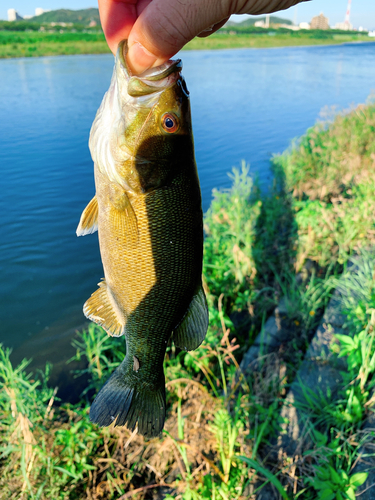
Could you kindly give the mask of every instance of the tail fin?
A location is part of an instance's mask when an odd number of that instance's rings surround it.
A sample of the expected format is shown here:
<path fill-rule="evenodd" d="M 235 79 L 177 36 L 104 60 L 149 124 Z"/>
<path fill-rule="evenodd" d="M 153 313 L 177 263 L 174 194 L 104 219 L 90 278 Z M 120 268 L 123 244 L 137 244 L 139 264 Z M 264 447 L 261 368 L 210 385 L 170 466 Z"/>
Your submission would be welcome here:
<path fill-rule="evenodd" d="M 164 374 L 159 389 L 155 390 L 151 390 L 144 385 L 141 381 L 133 387 L 129 386 L 120 365 L 102 388 L 96 397 L 90 409 L 90 420 L 102 427 L 108 426 L 116 420 L 115 426 L 121 426 L 125 425 L 133 431 L 138 421 L 138 432 L 148 438 L 154 437 L 159 435 L 163 428 L 165 419 L 165 389 Z"/>

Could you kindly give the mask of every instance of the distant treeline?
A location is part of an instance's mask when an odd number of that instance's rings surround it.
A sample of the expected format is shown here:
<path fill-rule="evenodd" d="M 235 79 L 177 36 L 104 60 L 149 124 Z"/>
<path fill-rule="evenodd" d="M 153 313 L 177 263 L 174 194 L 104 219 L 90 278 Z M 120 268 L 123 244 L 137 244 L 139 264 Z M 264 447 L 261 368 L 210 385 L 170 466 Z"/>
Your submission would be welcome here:
<path fill-rule="evenodd" d="M 233 25 L 223 27 L 216 33 L 224 35 L 232 34 L 235 35 L 266 35 L 273 36 L 281 34 L 286 34 L 297 38 L 301 37 L 305 38 L 324 39 L 331 39 L 337 35 L 361 34 L 362 36 L 368 32 L 357 32 L 332 29 L 328 30 L 301 30 L 295 31 L 287 28 L 270 26 L 269 28 L 256 27 L 250 24 L 244 25 L 241 24 L 235 26 Z M 58 24 L 51 26 L 50 22 L 60 23 L 71 22 L 67 21 L 61 21 L 39 22 L 32 20 L 21 20 L 12 22 L 6 21 L 0 21 L 0 31 L 13 31 L 24 32 L 49 30 L 56 31 L 77 31 L 102 32 L 100 23 L 91 27 L 84 23 L 75 22 L 65 26 Z M 43 13 L 38 19 L 43 17 Z"/>
<path fill-rule="evenodd" d="M 18 21 L 0 21 L 0 31 L 15 31 L 19 32 L 32 31 L 54 30 L 75 31 L 86 31 L 95 32 L 102 31 L 100 24 L 91 27 L 87 25 L 79 23 L 75 23 L 65 26 L 58 23 L 63 21 L 56 22 L 57 24 L 52 27 L 50 22 L 43 22 L 43 23 L 30 20 L 22 20 Z"/>
<path fill-rule="evenodd" d="M 0 30 L 17 31 L 38 31 L 42 26 L 46 29 L 51 29 L 51 23 L 57 23 L 59 29 L 67 30 L 69 31 L 74 30 L 78 31 L 90 29 L 91 30 L 101 30 L 99 12 L 97 8 L 88 8 L 90 9 L 75 10 L 61 9 L 45 12 L 38 16 L 28 19 L 9 22 L 10 21 L 0 21 Z M 58 23 L 64 23 L 69 24 L 66 26 L 62 26 Z M 90 26 L 91 23 L 95 26 Z"/>
<path fill-rule="evenodd" d="M 362 34 L 368 34 L 365 31 L 361 32 L 333 29 L 326 30 L 314 29 L 305 30 L 307 29 L 294 30 L 283 27 L 276 27 L 271 25 L 269 28 L 256 27 L 253 25 L 237 25 L 239 26 L 230 25 L 229 27 L 225 26 L 218 31 L 218 33 L 225 34 L 248 35 L 246 34 L 257 35 L 263 35 L 267 34 L 271 36 L 278 34 L 290 34 L 290 36 L 299 37 L 305 37 L 329 39 L 334 37 L 335 35 Z"/>

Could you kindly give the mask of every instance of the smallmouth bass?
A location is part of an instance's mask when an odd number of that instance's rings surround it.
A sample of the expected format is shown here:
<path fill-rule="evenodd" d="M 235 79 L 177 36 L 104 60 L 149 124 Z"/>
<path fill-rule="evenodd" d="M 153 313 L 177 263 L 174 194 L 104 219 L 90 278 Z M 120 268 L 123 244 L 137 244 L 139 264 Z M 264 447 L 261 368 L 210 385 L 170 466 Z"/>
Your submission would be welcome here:
<path fill-rule="evenodd" d="M 126 63 L 127 42 L 123 41 L 119 45 L 110 87 L 104 97 L 91 129 L 89 145 L 94 164 L 96 193 L 82 214 L 77 231 L 78 237 L 98 231 L 99 243 L 105 278 L 99 283 L 99 287 L 86 302 L 83 310 L 86 317 L 100 325 L 112 336 L 126 336 L 126 357 L 99 392 L 90 409 L 90 419 L 101 426 L 126 425 L 133 430 L 138 422 L 138 432 L 148 437 L 156 436 L 162 431 L 165 419 L 165 384 L 163 364 L 167 344 L 171 336 L 178 347 L 185 350 L 195 350 L 204 339 L 208 325 L 208 309 L 202 286 L 203 221 L 199 181 L 195 161 L 188 89 L 181 73 L 182 65 L 180 60 L 170 61 L 139 76 L 131 75 Z"/>

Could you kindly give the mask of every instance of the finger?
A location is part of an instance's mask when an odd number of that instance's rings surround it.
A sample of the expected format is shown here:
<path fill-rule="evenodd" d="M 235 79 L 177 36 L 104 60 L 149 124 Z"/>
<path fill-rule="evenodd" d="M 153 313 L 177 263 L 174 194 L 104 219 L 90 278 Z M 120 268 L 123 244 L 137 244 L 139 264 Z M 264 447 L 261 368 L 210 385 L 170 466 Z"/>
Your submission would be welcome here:
<path fill-rule="evenodd" d="M 128 38 L 130 32 L 137 18 L 137 0 L 124 0 L 120 1 L 112 0 L 98 0 L 101 24 L 108 44 L 112 52 L 115 54 L 120 41 Z"/>
<path fill-rule="evenodd" d="M 211 35 L 221 28 L 229 19 L 229 17 L 227 17 L 219 23 L 215 24 L 199 33 L 197 36 L 201 37 L 201 38 L 210 36 Z"/>
<path fill-rule="evenodd" d="M 256 15 L 268 13 L 272 13 L 278 11 L 287 9 L 299 3 L 312 0 L 247 0 L 242 2 L 238 2 L 237 9 L 232 13 L 239 14 L 247 14 Z M 239 4 L 242 3 L 242 5 Z"/>
<path fill-rule="evenodd" d="M 219 23 L 228 17 L 222 10 L 221 3 L 216 0 L 181 0 L 177 2 L 169 0 L 153 0 L 143 11 L 134 25 L 130 33 L 128 43 L 129 47 L 128 62 L 135 73 L 140 73 L 146 69 L 160 64 L 166 61 L 180 50 L 186 43 L 208 27 Z"/>

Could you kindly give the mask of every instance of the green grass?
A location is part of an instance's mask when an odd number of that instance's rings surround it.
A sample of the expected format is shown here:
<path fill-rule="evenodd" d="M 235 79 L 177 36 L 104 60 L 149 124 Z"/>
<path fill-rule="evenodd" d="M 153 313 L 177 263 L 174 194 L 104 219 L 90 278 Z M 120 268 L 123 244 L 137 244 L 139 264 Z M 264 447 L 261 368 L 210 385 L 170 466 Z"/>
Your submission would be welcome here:
<path fill-rule="evenodd" d="M 206 38 L 196 38 L 189 42 L 184 48 L 188 50 L 208 50 L 219 49 L 242 48 L 266 48 L 296 46 L 323 45 L 331 45 L 354 42 L 367 41 L 373 41 L 365 34 L 340 34 L 321 32 L 317 31 L 309 32 L 304 30 L 296 32 L 280 29 L 276 29 L 268 33 L 267 31 L 260 28 L 259 31 L 248 33 L 223 34 L 219 32 Z"/>
<path fill-rule="evenodd" d="M 102 32 L 86 31 L 78 26 L 74 33 L 63 27 L 54 27 L 44 26 L 45 31 L 41 32 L 36 30 L 35 23 L 30 23 L 28 31 L 19 29 L 11 31 L 8 25 L 0 30 L 0 58 L 29 57 L 59 55 L 106 53 L 110 52 Z M 350 42 L 371 41 L 367 34 L 338 32 L 304 31 L 293 32 L 289 30 L 281 29 L 270 31 L 252 28 L 249 33 L 238 32 L 234 35 L 220 32 L 207 38 L 196 38 L 185 46 L 183 50 L 202 50 L 240 48 L 262 48 L 292 46 L 336 44 Z"/>
<path fill-rule="evenodd" d="M 332 262 L 344 263 L 353 252 L 359 252 L 361 247 L 375 244 L 374 166 L 375 162 L 375 105 L 371 100 L 367 106 L 363 105 L 349 112 L 337 115 L 332 123 L 328 121 L 319 123 L 307 131 L 306 135 L 294 142 L 290 149 L 282 155 L 273 159 L 273 164 L 276 175 L 285 185 L 286 191 L 292 193 L 292 209 L 295 213 L 295 220 L 298 227 L 298 252 L 296 266 L 298 270 L 308 258 L 323 268 Z"/>
<path fill-rule="evenodd" d="M 47 32 L 31 31 L 27 32 L 21 31 L 14 32 L 8 31 L 0 31 L 0 58 L 31 57 L 57 55 L 89 54 L 104 53 L 110 53 L 103 33 L 94 33 L 76 32 L 78 33 L 65 32 L 61 33 L 57 32 Z"/>
<path fill-rule="evenodd" d="M 201 500 L 245 500 L 269 484 L 278 491 L 280 498 L 301 499 L 354 499 L 368 474 L 353 472 L 361 446 L 374 439 L 373 431 L 362 428 L 366 419 L 374 410 L 375 360 L 375 256 L 365 248 L 373 246 L 375 193 L 374 165 L 375 105 L 371 103 L 336 116 L 311 128 L 281 156 L 272 159 L 275 181 L 269 193 L 261 194 L 245 163 L 231 174 L 232 188 L 215 192 L 211 207 L 205 216 L 204 283 L 209 305 L 210 323 L 205 342 L 195 351 L 187 353 L 169 345 L 165 361 L 167 396 L 167 421 L 161 438 L 148 441 L 124 428 L 101 429 L 90 423 L 87 413 L 94 395 L 125 354 L 124 340 L 109 338 L 103 330 L 92 324 L 74 340 L 75 359 L 86 358 L 87 368 L 75 375 L 88 377 L 87 387 L 77 405 L 56 404 L 56 391 L 48 386 L 49 369 L 33 375 L 27 372 L 28 361 L 12 368 L 7 350 L 0 348 L 0 498 L 61 499 L 117 499 L 126 494 L 151 498 L 152 489 L 162 489 L 166 499 Z M 270 459 L 270 448 L 277 455 L 273 441 L 280 429 L 280 409 L 330 297 L 337 286 L 353 293 L 344 300 L 348 336 L 337 334 L 333 354 L 345 359 L 347 368 L 341 374 L 343 382 L 336 394 L 321 394 L 314 388 L 304 387 L 306 402 L 303 409 L 310 417 L 311 448 L 295 460 L 286 458 Z M 258 364 L 245 379 L 238 370 L 240 360 L 280 298 L 284 300 L 286 313 L 282 323 L 291 334 L 279 352 L 260 357 Z M 345 270 L 348 259 L 356 253 L 362 253 L 362 262 L 354 274 Z"/>
<path fill-rule="evenodd" d="M 230 308 L 236 307 L 239 311 L 249 307 L 253 299 L 254 288 L 253 286 L 257 271 L 255 262 L 252 256 L 252 248 L 255 242 L 255 226 L 260 213 L 262 203 L 259 192 L 248 175 L 249 167 L 243 162 L 241 171 L 235 169 L 230 176 L 233 182 L 232 188 L 226 191 L 220 191 L 214 190 L 212 203 L 205 217 L 205 228 L 206 236 L 204 246 L 205 259 L 203 273 L 206 288 L 210 294 L 218 299 L 220 295 L 223 294 Z"/>

